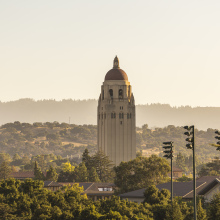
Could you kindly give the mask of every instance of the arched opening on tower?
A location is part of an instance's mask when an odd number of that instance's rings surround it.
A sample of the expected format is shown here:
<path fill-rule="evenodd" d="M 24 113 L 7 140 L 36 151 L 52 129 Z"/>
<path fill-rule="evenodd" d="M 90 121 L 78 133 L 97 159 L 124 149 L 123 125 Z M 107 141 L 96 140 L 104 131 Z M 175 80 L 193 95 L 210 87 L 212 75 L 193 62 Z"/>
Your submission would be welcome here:
<path fill-rule="evenodd" d="M 113 98 L 113 90 L 111 88 L 109 91 L 110 98 Z"/>
<path fill-rule="evenodd" d="M 119 99 L 122 99 L 123 97 L 123 90 L 121 89 L 119 89 L 119 93 L 118 96 L 119 94 Z"/>

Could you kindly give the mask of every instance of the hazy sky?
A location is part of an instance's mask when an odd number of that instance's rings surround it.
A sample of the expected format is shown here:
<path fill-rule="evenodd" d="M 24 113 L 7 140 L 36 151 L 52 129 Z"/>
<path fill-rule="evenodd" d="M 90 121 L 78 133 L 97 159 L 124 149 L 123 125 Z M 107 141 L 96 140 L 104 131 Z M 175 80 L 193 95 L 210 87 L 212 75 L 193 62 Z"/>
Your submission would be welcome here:
<path fill-rule="evenodd" d="M 1 0 L 0 6 L 0 101 L 16 100 L 21 98 L 46 99 L 98 99 L 101 85 L 108 70 L 112 68 L 114 56 L 118 55 L 121 67 L 127 74 L 133 88 L 136 104 L 167 103 L 173 106 L 189 105 L 194 106 L 220 106 L 219 90 L 220 80 L 220 1 L 188 0 L 181 1 L 171 0 L 113 0 L 109 1 L 105 0 L 36 0 L 29 1 L 19 0 Z"/>

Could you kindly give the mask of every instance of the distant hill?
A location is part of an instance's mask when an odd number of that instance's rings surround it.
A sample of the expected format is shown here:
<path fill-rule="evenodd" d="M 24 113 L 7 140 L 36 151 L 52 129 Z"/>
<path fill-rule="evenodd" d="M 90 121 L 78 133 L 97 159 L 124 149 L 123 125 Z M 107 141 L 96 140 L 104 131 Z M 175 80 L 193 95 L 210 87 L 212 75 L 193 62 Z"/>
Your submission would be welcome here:
<path fill-rule="evenodd" d="M 18 121 L 30 123 L 37 122 L 52 122 L 56 121 L 62 124 L 62 122 L 76 124 L 96 124 L 97 106 L 97 100 L 64 100 L 60 101 L 50 100 L 45 100 L 35 101 L 31 99 L 19 99 L 21 100 L 6 102 L 0 102 L 0 125 L 10 122 Z M 136 120 L 138 128 L 144 124 L 147 124 L 151 127 L 163 127 L 169 125 L 181 126 L 188 124 L 194 124 L 199 129 L 205 130 L 208 128 L 213 128 L 220 129 L 220 107 L 197 107 L 193 108 L 189 106 L 173 107 L 167 104 L 153 104 L 149 105 L 136 105 Z"/>

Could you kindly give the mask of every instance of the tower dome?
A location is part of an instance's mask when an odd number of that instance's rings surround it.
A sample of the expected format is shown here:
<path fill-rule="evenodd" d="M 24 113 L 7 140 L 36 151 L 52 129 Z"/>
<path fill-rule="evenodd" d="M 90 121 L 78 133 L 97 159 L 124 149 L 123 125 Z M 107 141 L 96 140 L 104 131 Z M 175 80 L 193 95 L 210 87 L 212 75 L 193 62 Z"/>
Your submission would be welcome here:
<path fill-rule="evenodd" d="M 121 69 L 120 69 L 119 65 L 119 61 L 117 55 L 114 59 L 113 64 L 113 69 L 109 70 L 106 75 L 105 78 L 105 80 L 124 80 L 128 81 L 128 77 L 126 73 Z"/>

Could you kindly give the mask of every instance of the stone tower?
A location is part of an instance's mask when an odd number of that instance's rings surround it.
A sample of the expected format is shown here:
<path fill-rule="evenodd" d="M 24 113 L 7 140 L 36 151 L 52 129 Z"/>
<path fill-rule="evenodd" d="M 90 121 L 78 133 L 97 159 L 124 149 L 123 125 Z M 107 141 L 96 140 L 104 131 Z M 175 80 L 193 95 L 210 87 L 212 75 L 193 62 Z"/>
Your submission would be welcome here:
<path fill-rule="evenodd" d="M 128 161 L 136 157 L 136 130 L 135 107 L 135 103 L 134 98 L 132 93 L 132 89 L 127 75 L 119 66 L 119 61 L 116 55 L 113 64 L 113 69 L 109 70 L 106 75 L 102 86 L 101 87 L 101 92 L 98 103 L 97 115 L 98 133 L 98 149 L 104 152 L 113 162 L 116 166 L 120 164 L 121 161 Z"/>

